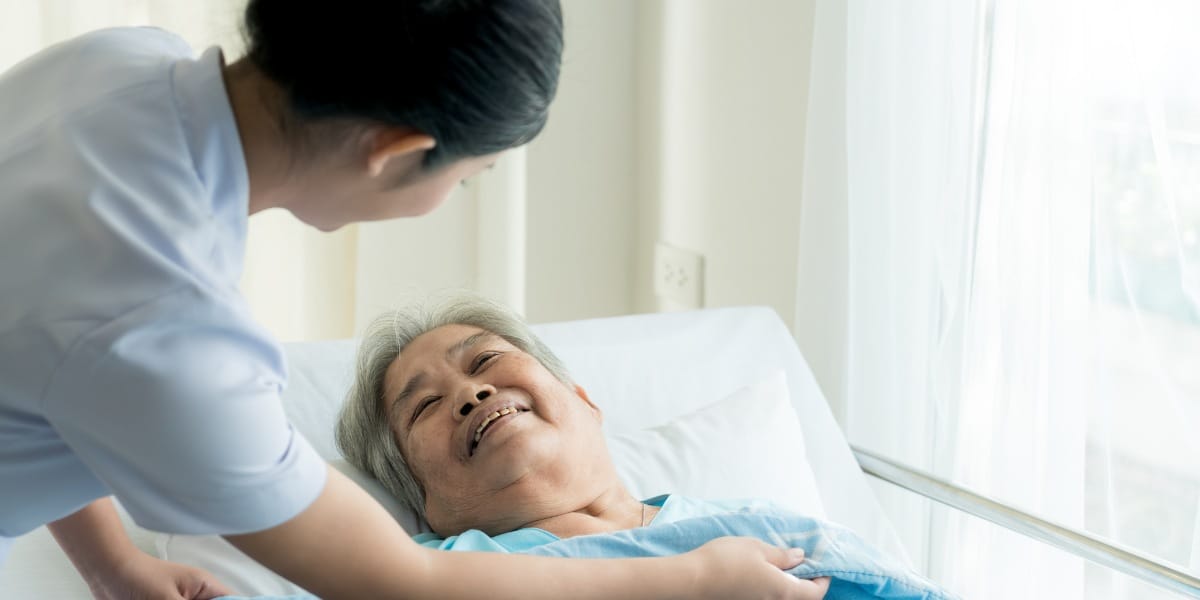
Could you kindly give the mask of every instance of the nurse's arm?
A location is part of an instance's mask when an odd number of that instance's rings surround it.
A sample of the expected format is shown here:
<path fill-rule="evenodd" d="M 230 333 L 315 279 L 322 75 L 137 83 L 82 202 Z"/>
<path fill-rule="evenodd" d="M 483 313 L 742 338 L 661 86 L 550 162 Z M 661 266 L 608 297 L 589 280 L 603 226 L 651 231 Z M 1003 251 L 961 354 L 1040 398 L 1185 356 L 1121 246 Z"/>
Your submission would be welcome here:
<path fill-rule="evenodd" d="M 225 536 L 234 545 L 268 567 L 324 599 L 361 598 L 471 599 L 485 598 L 558 599 L 764 598 L 815 600 L 824 596 L 822 583 L 795 579 L 779 570 L 800 564 L 801 556 L 747 538 L 722 538 L 689 553 L 673 557 L 586 560 L 431 550 L 415 543 L 380 505 L 342 474 L 330 467 L 324 490 L 310 507 L 284 524 L 256 533 Z"/>
<path fill-rule="evenodd" d="M 128 536 L 111 499 L 103 498 L 91 503 L 73 514 L 48 524 L 49 529 L 60 546 L 88 585 L 93 596 L 99 599 L 110 599 L 141 597 L 150 598 L 184 598 L 190 600 L 205 600 L 233 593 L 210 574 L 202 570 L 163 561 L 142 552 Z"/>

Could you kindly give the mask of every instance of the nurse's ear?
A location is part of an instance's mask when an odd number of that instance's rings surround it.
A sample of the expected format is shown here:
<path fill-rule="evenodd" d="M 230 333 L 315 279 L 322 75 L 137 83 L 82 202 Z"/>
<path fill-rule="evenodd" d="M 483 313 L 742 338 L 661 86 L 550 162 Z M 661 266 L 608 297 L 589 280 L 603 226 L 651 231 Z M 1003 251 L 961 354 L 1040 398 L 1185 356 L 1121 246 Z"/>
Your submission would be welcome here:
<path fill-rule="evenodd" d="M 389 127 L 375 130 L 372 135 L 369 145 L 367 160 L 368 173 L 372 177 L 379 177 L 390 164 L 396 163 L 403 164 L 419 164 L 420 161 L 413 161 L 420 158 L 420 154 L 435 147 L 437 143 L 433 137 L 415 130 L 400 128 Z"/>

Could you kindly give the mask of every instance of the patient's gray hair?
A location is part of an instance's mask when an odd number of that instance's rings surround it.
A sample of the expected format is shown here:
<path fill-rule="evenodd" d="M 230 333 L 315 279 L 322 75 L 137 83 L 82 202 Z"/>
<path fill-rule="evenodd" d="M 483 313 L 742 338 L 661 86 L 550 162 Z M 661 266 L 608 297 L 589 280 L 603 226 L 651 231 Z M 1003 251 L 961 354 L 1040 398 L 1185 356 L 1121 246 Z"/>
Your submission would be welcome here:
<path fill-rule="evenodd" d="M 384 390 L 385 373 L 407 345 L 422 334 L 445 325 L 458 324 L 477 327 L 497 335 L 536 359 L 554 376 L 568 386 L 575 385 L 564 365 L 532 331 L 520 316 L 505 306 L 476 295 L 460 294 L 448 299 L 434 299 L 379 315 L 367 328 L 358 349 L 355 381 L 340 412 L 335 435 L 337 447 L 348 461 L 377 479 L 394 496 L 408 504 L 424 520 L 424 489 L 412 472 L 396 441 L 388 419 Z"/>

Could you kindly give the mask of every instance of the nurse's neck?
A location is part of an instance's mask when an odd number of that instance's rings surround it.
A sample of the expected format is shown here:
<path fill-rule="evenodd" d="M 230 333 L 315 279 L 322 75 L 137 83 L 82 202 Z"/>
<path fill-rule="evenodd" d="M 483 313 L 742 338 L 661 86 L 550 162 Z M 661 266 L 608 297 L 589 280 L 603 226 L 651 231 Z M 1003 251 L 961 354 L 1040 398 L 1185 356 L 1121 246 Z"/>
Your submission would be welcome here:
<path fill-rule="evenodd" d="M 272 207 L 288 209 L 301 220 L 323 230 L 333 230 L 359 215 L 342 214 L 350 199 L 390 193 L 421 179 L 425 174 L 422 162 L 424 152 L 435 146 L 433 138 L 408 128 L 375 124 L 343 118 L 301 119 L 293 114 L 283 89 L 264 74 L 247 58 L 223 67 L 223 78 L 240 137 L 249 181 L 249 215 Z M 383 217 L 417 215 L 430 192 L 410 194 L 407 201 L 418 206 L 398 213 L 392 206 Z M 461 179 L 460 171 L 444 170 L 443 180 Z M 381 218 L 366 208 L 366 218 Z"/>
<path fill-rule="evenodd" d="M 285 207 L 293 164 L 292 153 L 283 129 L 283 120 L 285 97 L 281 88 L 265 76 L 248 60 L 244 58 L 224 67 L 223 73 L 226 90 L 235 119 L 241 142 L 249 181 L 249 215 L 270 208 Z"/>

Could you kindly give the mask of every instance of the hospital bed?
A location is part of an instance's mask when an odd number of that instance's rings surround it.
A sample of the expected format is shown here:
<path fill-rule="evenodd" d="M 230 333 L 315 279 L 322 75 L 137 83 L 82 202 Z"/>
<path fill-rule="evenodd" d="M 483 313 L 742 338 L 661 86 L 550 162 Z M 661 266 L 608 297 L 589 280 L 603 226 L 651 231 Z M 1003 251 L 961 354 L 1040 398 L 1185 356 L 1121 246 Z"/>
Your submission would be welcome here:
<path fill-rule="evenodd" d="M 609 318 L 539 325 L 534 327 L 604 412 L 605 430 L 617 467 L 633 493 L 645 497 L 668 491 L 706 497 L 761 497 L 844 524 L 881 549 L 905 561 L 904 552 L 872 492 L 863 468 L 894 483 L 1016 529 L 1072 551 L 1088 547 L 1097 561 L 1113 560 L 1112 548 L 1092 540 L 1070 538 L 1078 533 L 1043 527 L 1023 515 L 987 504 L 988 500 L 850 446 L 839 429 L 818 386 L 785 325 L 770 308 L 749 307 Z M 383 493 L 378 485 L 341 461 L 331 437 L 337 410 L 353 376 L 354 343 L 350 340 L 285 344 L 290 374 L 284 402 L 292 421 L 320 453 L 378 498 L 410 532 L 423 529 L 413 516 Z M 279 594 L 297 591 L 216 537 L 164 535 L 143 530 L 123 517 L 136 543 L 149 553 L 207 568 L 241 594 Z M 18 540 L 6 565 L 0 569 L 0 599 L 89 599 L 87 589 L 44 528 Z M 1194 580 L 1152 564 L 1138 564 L 1126 570 L 1151 581 L 1156 577 L 1186 593 L 1200 590 Z"/>

